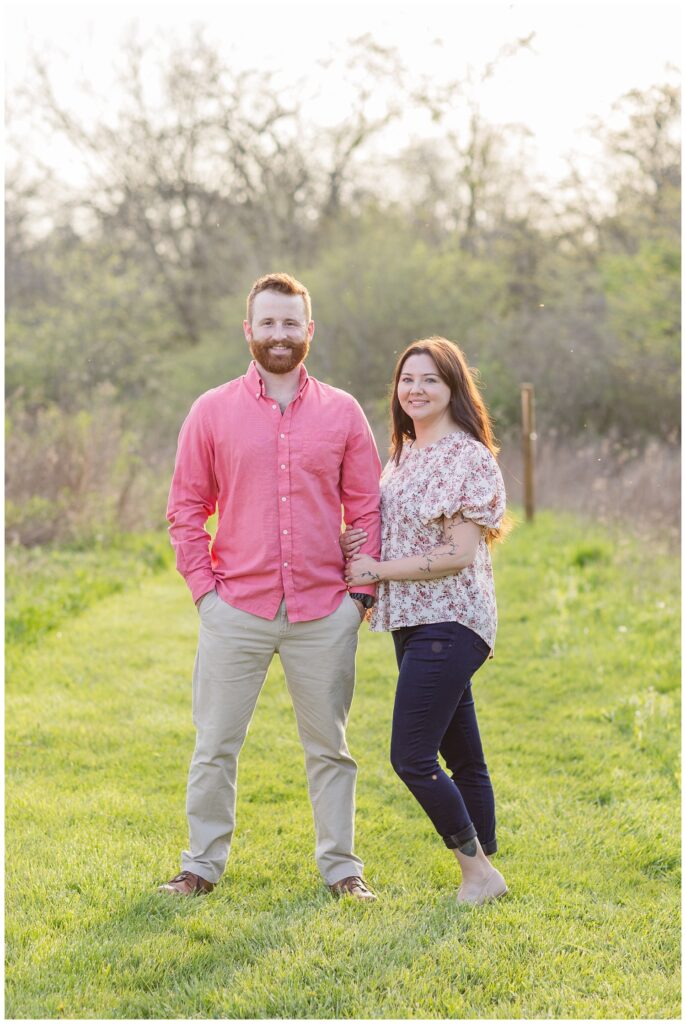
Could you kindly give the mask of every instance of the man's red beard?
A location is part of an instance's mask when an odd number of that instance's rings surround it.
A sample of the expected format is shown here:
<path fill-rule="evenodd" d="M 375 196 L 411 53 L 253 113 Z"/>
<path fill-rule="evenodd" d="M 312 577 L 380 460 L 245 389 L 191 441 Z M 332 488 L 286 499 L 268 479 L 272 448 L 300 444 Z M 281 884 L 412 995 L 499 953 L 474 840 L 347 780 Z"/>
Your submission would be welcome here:
<path fill-rule="evenodd" d="M 277 344 L 290 349 L 290 353 L 277 356 L 272 355 L 268 350 L 276 344 L 273 340 L 259 342 L 252 340 L 249 344 L 250 351 L 256 362 L 268 372 L 276 374 L 284 374 L 290 372 L 303 362 L 308 355 L 310 344 L 309 340 L 306 336 L 304 341 L 300 342 L 283 341 Z"/>

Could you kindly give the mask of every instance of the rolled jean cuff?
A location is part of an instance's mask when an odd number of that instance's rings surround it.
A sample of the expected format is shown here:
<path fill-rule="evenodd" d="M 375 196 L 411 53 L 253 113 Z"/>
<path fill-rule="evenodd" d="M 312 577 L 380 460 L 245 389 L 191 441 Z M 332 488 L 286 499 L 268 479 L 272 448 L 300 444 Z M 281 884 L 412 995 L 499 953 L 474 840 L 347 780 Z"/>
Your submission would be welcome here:
<path fill-rule="evenodd" d="M 481 843 L 482 848 L 485 854 L 489 856 L 497 852 L 498 846 L 496 839 L 486 843 Z"/>
<path fill-rule="evenodd" d="M 454 849 L 458 848 L 464 843 L 470 839 L 477 837 L 477 830 L 471 822 L 469 825 L 455 834 L 442 837 L 445 844 L 448 849 Z"/>

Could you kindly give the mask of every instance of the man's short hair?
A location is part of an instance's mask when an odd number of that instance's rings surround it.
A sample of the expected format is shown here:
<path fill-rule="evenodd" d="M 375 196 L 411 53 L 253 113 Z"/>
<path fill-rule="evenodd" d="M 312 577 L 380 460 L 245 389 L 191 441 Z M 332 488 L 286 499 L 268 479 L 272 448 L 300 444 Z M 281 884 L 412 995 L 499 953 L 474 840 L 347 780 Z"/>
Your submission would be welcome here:
<path fill-rule="evenodd" d="M 311 302 L 309 293 L 306 287 L 290 275 L 285 273 L 272 273 L 258 278 L 254 283 L 247 298 L 247 321 L 252 323 L 253 304 L 256 295 L 263 291 L 269 290 L 291 295 L 301 295 L 304 301 L 307 323 L 311 321 Z"/>

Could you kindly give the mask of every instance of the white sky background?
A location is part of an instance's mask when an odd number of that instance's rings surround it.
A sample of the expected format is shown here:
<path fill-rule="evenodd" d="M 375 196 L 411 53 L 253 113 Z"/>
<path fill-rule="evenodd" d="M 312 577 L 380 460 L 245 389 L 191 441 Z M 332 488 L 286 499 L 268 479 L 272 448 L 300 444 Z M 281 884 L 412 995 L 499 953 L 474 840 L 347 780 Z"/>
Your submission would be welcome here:
<path fill-rule="evenodd" d="M 519 122 L 531 129 L 532 172 L 553 181 L 565 175 L 567 154 L 589 152 L 587 124 L 593 114 L 607 119 L 612 103 L 624 92 L 665 80 L 665 64 L 680 65 L 681 47 L 680 6 L 674 3 L 568 2 L 553 0 L 539 4 L 483 0 L 478 4 L 454 0 L 450 3 L 397 2 L 340 3 L 335 0 L 314 4 L 245 2 L 165 4 L 142 1 L 138 3 L 42 4 L 25 3 L 5 5 L 6 90 L 9 99 L 24 76 L 29 52 L 62 54 L 49 59 L 58 91 L 77 112 L 82 101 L 75 83 L 80 75 L 91 81 L 95 91 L 116 100 L 112 93 L 113 67 L 121 40 L 133 20 L 147 38 L 166 32 L 180 38 L 194 23 L 207 26 L 207 36 L 235 66 L 280 71 L 285 82 L 305 75 L 323 87 L 314 109 L 316 116 L 331 123 L 346 116 L 344 93 L 331 78 L 317 78 L 317 61 L 351 39 L 369 32 L 381 46 L 396 46 L 404 62 L 417 74 L 430 73 L 436 82 L 463 77 L 469 64 L 479 70 L 503 45 L 535 31 L 533 52 L 524 52 L 509 60 L 479 92 L 483 115 L 494 123 Z M 406 123 L 396 143 L 402 146 L 410 134 L 423 134 L 423 124 Z M 50 153 L 57 174 L 70 175 L 58 148 Z M 11 152 L 12 135 L 24 127 L 10 119 L 7 139 Z M 386 136 L 385 145 L 395 145 L 393 133 Z"/>

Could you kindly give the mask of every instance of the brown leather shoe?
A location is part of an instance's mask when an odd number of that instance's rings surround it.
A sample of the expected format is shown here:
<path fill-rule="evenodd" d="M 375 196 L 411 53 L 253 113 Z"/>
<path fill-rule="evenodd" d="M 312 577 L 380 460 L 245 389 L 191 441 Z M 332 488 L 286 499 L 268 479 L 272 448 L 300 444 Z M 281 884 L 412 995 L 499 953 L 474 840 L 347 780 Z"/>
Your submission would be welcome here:
<path fill-rule="evenodd" d="M 358 876 L 348 876 L 329 886 L 329 890 L 335 895 L 348 895 L 360 901 L 369 902 L 376 901 L 377 897 L 374 893 L 370 891 L 362 878 Z"/>
<path fill-rule="evenodd" d="M 158 887 L 158 891 L 187 896 L 209 893 L 214 889 L 215 885 L 204 879 L 198 875 L 188 871 L 183 871 L 168 882 Z"/>

